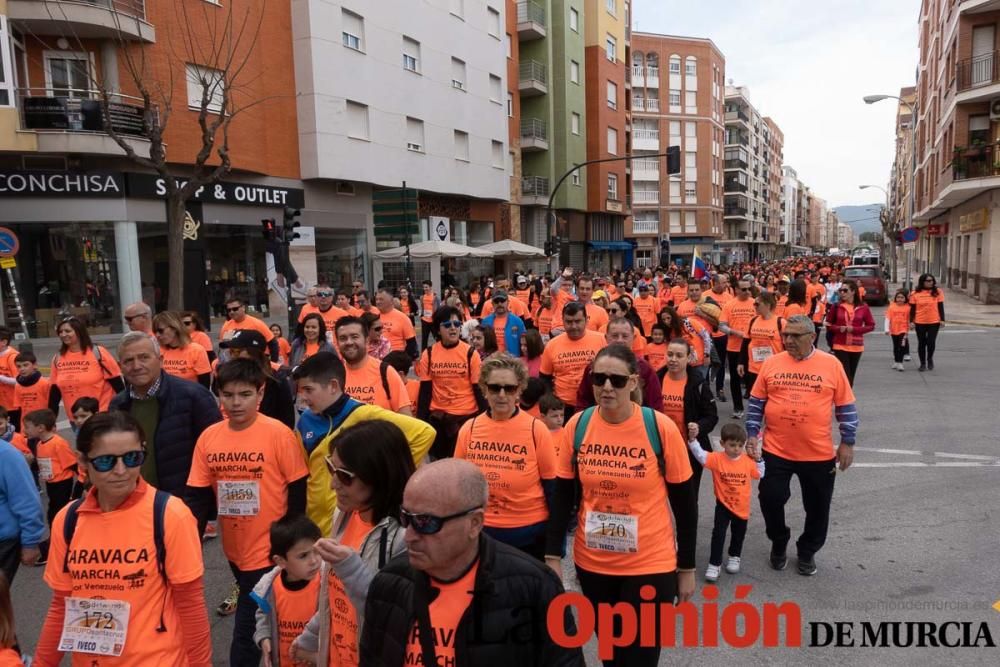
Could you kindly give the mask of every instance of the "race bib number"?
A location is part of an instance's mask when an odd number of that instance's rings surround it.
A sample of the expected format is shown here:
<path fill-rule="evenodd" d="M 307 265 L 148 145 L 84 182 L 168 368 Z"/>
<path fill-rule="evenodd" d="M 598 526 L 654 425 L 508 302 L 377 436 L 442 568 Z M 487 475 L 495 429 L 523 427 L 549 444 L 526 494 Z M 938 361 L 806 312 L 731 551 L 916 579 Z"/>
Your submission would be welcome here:
<path fill-rule="evenodd" d="M 772 356 L 773 350 L 769 347 L 756 347 L 751 349 L 753 362 L 761 363 Z"/>
<path fill-rule="evenodd" d="M 48 481 L 52 479 L 53 475 L 53 467 L 51 458 L 38 458 L 37 460 L 39 471 L 39 476 L 41 480 Z"/>
<path fill-rule="evenodd" d="M 638 553 L 638 517 L 632 515 L 587 511 L 585 531 L 586 539 L 586 546 L 591 549 L 621 553 Z"/>
<path fill-rule="evenodd" d="M 130 603 L 122 601 L 102 599 L 88 599 L 68 597 L 65 600 L 65 617 L 58 650 L 65 652 L 76 652 L 118 657 L 122 653 L 127 636 L 130 613 Z"/>
<path fill-rule="evenodd" d="M 218 486 L 218 515 L 223 516 L 253 516 L 258 514 L 260 505 L 259 500 L 259 483 L 255 481 L 219 481 Z"/>
<path fill-rule="evenodd" d="M 433 316 L 433 312 L 430 310 L 426 309 L 422 311 L 423 313 L 423 317 L 426 318 L 430 318 Z"/>

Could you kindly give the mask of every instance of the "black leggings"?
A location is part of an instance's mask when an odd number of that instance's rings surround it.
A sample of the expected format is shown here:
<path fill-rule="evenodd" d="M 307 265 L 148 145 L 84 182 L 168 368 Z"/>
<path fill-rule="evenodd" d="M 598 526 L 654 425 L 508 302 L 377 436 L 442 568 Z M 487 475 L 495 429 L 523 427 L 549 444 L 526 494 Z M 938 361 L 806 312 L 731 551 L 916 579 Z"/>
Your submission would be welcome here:
<path fill-rule="evenodd" d="M 849 383 L 853 388 L 856 372 L 863 352 L 851 352 L 840 350 L 834 350 L 834 354 L 841 363 L 849 380 Z"/>
<path fill-rule="evenodd" d="M 81 488 L 74 477 L 58 482 L 45 482 L 46 494 L 48 499 L 47 518 L 50 531 L 54 519 L 61 509 L 80 496 Z M 50 542 L 47 538 L 40 546 L 41 555 L 47 559 Z"/>
<path fill-rule="evenodd" d="M 421 320 L 421 335 L 422 341 L 421 346 L 421 350 L 427 349 L 428 345 L 428 341 L 432 334 L 432 323 Z"/>
<path fill-rule="evenodd" d="M 728 554 L 733 557 L 740 557 L 747 528 L 748 520 L 739 517 L 717 499 L 714 517 L 714 525 L 711 537 L 711 549 L 709 563 L 717 566 L 722 564 L 723 553 L 727 529 L 731 527 L 731 536 Z"/>
<path fill-rule="evenodd" d="M 932 363 L 936 345 L 936 339 L 940 325 L 938 322 L 933 324 L 915 324 L 915 328 L 918 345 L 918 354 L 921 365 L 925 365 L 928 361 Z"/>
<path fill-rule="evenodd" d="M 633 610 L 638 610 L 641 603 L 650 602 L 640 598 L 639 591 L 642 586 L 651 585 L 656 589 L 656 595 L 652 601 L 657 607 L 655 627 L 660 625 L 659 604 L 664 603 L 674 603 L 677 593 L 677 571 L 643 575 L 609 575 L 590 572 L 577 566 L 576 571 L 583 594 L 595 608 L 601 603 L 614 604 L 621 602 L 628 604 Z M 630 646 L 617 648 L 611 660 L 603 661 L 604 667 L 657 667 L 661 647 L 640 647 L 638 636 Z M 617 637 L 621 635 L 620 617 L 615 620 L 614 632 Z"/>
<path fill-rule="evenodd" d="M 726 349 L 727 343 L 727 336 L 720 336 L 712 339 L 717 355 L 720 361 L 718 365 L 713 367 L 715 370 L 715 388 L 717 394 L 722 392 L 724 388 L 724 383 L 726 371 L 727 357 L 727 353 Z"/>
<path fill-rule="evenodd" d="M 893 357 L 895 363 L 902 363 L 904 359 L 905 355 L 909 354 L 909 348 L 908 335 L 904 332 L 903 334 L 893 335 L 891 337 L 893 345 Z"/>
<path fill-rule="evenodd" d="M 727 351 L 727 357 L 730 375 L 730 388 L 733 400 L 734 411 L 743 411 L 744 407 L 743 400 L 743 385 L 742 380 L 737 371 L 737 366 L 739 365 L 740 353 L 736 352 Z"/>

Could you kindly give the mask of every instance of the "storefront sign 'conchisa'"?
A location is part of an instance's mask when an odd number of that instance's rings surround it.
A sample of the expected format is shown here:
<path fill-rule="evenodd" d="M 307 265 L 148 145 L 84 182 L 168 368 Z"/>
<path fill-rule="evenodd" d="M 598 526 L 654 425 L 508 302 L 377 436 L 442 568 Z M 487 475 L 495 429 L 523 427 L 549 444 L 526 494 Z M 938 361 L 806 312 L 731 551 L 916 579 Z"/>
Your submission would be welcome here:
<path fill-rule="evenodd" d="M 0 172 L 0 197 L 34 197 L 139 198 L 162 199 L 166 197 L 166 184 L 163 178 L 149 174 L 105 172 L 89 173 L 67 172 Z M 289 206 L 299 208 L 304 205 L 304 194 L 303 189 L 244 183 L 220 182 L 204 186 L 194 193 L 193 200 L 212 203 L 275 207 Z"/>

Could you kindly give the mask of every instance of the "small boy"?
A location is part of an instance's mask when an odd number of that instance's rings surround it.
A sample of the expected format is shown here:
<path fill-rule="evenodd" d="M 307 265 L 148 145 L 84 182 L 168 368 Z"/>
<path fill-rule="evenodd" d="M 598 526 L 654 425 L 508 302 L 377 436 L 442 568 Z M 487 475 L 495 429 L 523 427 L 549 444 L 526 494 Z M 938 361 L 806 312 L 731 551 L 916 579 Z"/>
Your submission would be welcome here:
<path fill-rule="evenodd" d="M 538 403 L 539 410 L 542 420 L 554 435 L 563 429 L 565 417 L 565 407 L 563 402 L 554 394 L 550 392 L 542 396 Z"/>
<path fill-rule="evenodd" d="M 53 520 L 60 510 L 72 500 L 78 488 L 76 484 L 77 464 L 77 457 L 69 443 L 56 433 L 56 414 L 48 408 L 28 412 L 23 418 L 23 431 L 29 442 L 29 447 L 34 450 L 39 473 L 39 479 L 45 483 L 48 500 L 47 517 L 50 529 Z M 41 558 L 37 564 L 41 565 L 47 562 L 49 542 L 45 541 L 41 546 Z"/>
<path fill-rule="evenodd" d="M 651 329 L 651 334 L 644 351 L 646 360 L 654 371 L 659 371 L 667 362 L 667 337 L 668 333 L 666 327 L 661 323 L 655 323 Z"/>
<path fill-rule="evenodd" d="M 250 596 L 257 605 L 254 641 L 260 648 L 264 657 L 264 664 L 273 667 L 295 664 L 290 654 L 292 642 L 300 635 L 317 612 L 322 560 L 314 548 L 321 535 L 320 528 L 305 515 L 292 516 L 287 516 L 272 524 L 270 530 L 270 556 L 276 567 L 261 578 Z"/>
<path fill-rule="evenodd" d="M 747 435 L 743 426 L 737 423 L 728 423 L 721 429 L 720 438 L 723 452 L 705 452 L 697 441 L 699 430 L 697 423 L 688 423 L 689 442 L 688 446 L 693 456 L 708 470 L 713 473 L 713 484 L 717 501 L 716 505 L 709 563 L 705 575 L 706 582 L 715 582 L 719 577 L 727 528 L 731 526 L 731 536 L 726 571 L 731 574 L 740 572 L 742 547 L 749 517 L 751 497 L 751 479 L 761 479 L 765 472 L 764 462 L 760 459 L 752 460 L 744 451 Z"/>
<path fill-rule="evenodd" d="M 17 373 L 11 419 L 16 429 L 20 429 L 20 417 L 36 410 L 47 408 L 52 409 L 58 405 L 60 394 L 58 387 L 53 387 L 48 379 L 43 377 L 37 366 L 37 358 L 33 352 L 20 352 L 15 359 Z"/>
<path fill-rule="evenodd" d="M 92 397 L 81 397 L 75 401 L 71 407 L 72 419 L 72 426 L 74 433 L 77 433 L 85 422 L 91 417 L 99 411 L 99 401 Z"/>

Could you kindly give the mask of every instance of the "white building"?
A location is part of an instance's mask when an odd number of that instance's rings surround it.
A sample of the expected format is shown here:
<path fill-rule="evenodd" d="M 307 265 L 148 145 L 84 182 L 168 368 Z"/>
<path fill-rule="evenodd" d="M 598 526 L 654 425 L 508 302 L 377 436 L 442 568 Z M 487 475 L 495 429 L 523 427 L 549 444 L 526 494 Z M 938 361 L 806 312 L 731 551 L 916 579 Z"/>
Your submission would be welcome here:
<path fill-rule="evenodd" d="M 799 189 L 800 183 L 796 172 L 792 167 L 785 165 L 782 169 L 783 207 L 782 215 L 781 242 L 786 244 L 803 245 L 804 239 L 800 239 L 796 223 L 799 213 L 798 209 L 799 201 Z"/>
<path fill-rule="evenodd" d="M 848 223 L 839 222 L 837 225 L 837 247 L 846 250 L 848 250 L 855 245 L 854 234 L 853 228 Z"/>

